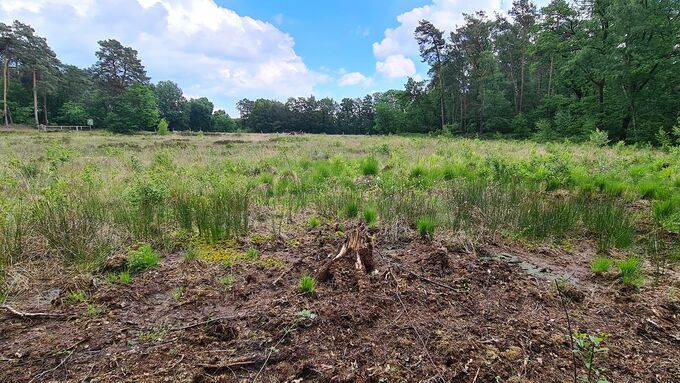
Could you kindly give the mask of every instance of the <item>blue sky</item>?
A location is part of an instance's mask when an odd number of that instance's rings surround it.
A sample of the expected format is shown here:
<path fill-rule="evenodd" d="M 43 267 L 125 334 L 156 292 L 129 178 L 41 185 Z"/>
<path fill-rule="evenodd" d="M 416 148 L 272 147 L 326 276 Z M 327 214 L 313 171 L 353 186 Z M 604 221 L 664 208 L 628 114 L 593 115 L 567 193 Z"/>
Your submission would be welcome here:
<path fill-rule="evenodd" d="M 462 23 L 462 14 L 484 9 L 489 14 L 506 11 L 511 5 L 510 0 L 347 0 L 343 1 L 275 0 L 1 0 L 0 5 L 0 21 L 7 23 L 15 19 L 31 25 L 45 38 L 65 63 L 88 67 L 94 63 L 98 40 L 112 38 L 137 49 L 152 81 L 173 80 L 182 87 L 187 97 L 208 97 L 218 106 L 234 116 L 236 102 L 242 98 L 271 98 L 283 100 L 290 96 L 332 97 L 339 101 L 342 97 L 359 97 L 372 92 L 402 87 L 408 76 L 423 78 L 427 69 L 420 61 L 413 33 L 419 19 L 428 19 L 443 31 L 450 31 Z M 543 6 L 548 0 L 537 0 Z"/>

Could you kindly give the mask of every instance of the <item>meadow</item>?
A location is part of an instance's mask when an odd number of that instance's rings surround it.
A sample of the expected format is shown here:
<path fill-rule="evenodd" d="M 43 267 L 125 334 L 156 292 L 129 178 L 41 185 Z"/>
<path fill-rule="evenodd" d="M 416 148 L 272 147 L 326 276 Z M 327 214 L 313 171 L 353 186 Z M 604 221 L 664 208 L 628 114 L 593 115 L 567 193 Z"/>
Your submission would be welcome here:
<path fill-rule="evenodd" d="M 524 260 L 563 271 L 555 297 L 562 297 L 561 283 L 569 284 L 570 277 L 580 282 L 562 289 L 594 291 L 605 287 L 639 300 L 665 307 L 677 320 L 680 211 L 680 150 L 623 145 L 601 146 L 594 143 L 541 143 L 507 140 L 484 140 L 435 136 L 353 136 L 262 134 L 222 134 L 118 135 L 101 132 L 40 132 L 25 130 L 0 131 L 0 302 L 17 307 L 54 285 L 60 287 L 60 312 L 78 311 L 88 319 L 106 315 L 107 301 L 94 302 L 100 288 L 122 289 L 146 281 L 145 269 L 155 269 L 174 258 L 219 272 L 218 285 L 229 287 L 250 281 L 241 274 L 249 268 L 290 280 L 287 288 L 298 296 L 332 294 L 332 289 L 312 276 L 328 253 L 336 252 L 346 233 L 356 227 L 367 227 L 381 256 L 393 249 L 416 247 L 413 251 L 429 254 L 442 247 L 449 253 L 475 254 L 465 262 L 503 263 L 487 248 L 513 250 Z M 179 301 L 192 283 L 185 282 L 167 291 Z M 677 322 L 665 327 L 664 346 L 673 347 L 673 331 L 677 331 Z M 137 338 L 149 342 L 166 334 L 154 327 Z M 439 284 L 449 285 L 458 268 L 435 275 Z M 303 267 L 286 257 L 290 253 L 307 252 Z M 627 372 L 616 365 L 609 374 L 625 379 Z M 318 312 L 304 311 L 301 318 L 312 323 Z M 562 321 L 562 306 L 553 302 L 556 320 Z M 309 237 L 329 239 L 307 248 Z M 110 266 L 116 256 L 122 256 L 124 267 Z M 540 289 L 555 294 L 555 286 L 545 282 Z M 670 364 L 658 376 L 673 376 Z M 265 365 L 248 373 L 257 379 Z M 534 379 L 547 371 L 535 366 Z M 516 278 L 532 278 L 515 269 Z M 369 376 L 360 367 L 355 378 Z M 410 273 L 421 276 L 428 265 Z M 599 305 L 614 304 L 602 296 Z M 545 248 L 554 253 L 544 260 Z"/>

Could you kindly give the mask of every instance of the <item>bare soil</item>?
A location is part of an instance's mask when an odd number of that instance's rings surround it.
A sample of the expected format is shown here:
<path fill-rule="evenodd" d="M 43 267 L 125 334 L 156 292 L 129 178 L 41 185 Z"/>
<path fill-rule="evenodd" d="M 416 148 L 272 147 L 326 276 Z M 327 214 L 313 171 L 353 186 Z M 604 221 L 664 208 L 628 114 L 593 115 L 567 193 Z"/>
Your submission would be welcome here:
<path fill-rule="evenodd" d="M 413 236 L 396 243 L 383 242 L 380 232 L 374 232 L 373 272 L 356 271 L 352 257 L 333 263 L 328 280 L 318 282 L 315 295 L 301 294 L 296 287 L 302 273 L 320 271 L 341 248 L 344 239 L 333 226 L 287 234 L 287 238 L 256 243 L 261 256 L 283 259 L 284 265 L 242 264 L 228 270 L 224 265 L 197 260 L 186 261 L 180 252 L 165 254 L 159 266 L 134 278 L 130 284 L 111 284 L 97 278 L 65 285 L 57 279 L 42 281 L 40 294 L 7 303 L 21 312 L 60 314 L 64 317 L 19 317 L 5 310 L 0 315 L 0 382 L 307 382 L 573 382 L 573 368 L 565 315 L 554 282 L 555 275 L 574 278 L 566 288 L 566 302 L 574 330 L 608 334 L 606 342 L 609 351 L 594 361 L 611 382 L 680 382 L 680 306 L 668 294 L 676 279 L 648 280 L 639 291 L 621 286 L 614 276 L 593 277 L 588 268 L 591 257 L 586 243 L 569 251 L 555 246 L 535 247 L 486 241 L 479 243 L 438 239 L 430 242 Z M 76 287 L 87 291 L 88 303 L 66 303 L 66 293 Z M 496 256 L 504 252 L 536 266 L 537 273 L 528 271 L 515 262 Z M 230 272 L 235 277 L 231 290 L 218 281 Z"/>

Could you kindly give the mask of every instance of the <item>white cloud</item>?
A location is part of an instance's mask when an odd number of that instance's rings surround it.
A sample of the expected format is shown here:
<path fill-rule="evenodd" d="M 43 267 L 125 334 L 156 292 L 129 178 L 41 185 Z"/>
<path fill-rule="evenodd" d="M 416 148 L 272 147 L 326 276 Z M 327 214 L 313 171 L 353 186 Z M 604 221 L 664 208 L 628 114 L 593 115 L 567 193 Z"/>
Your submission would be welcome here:
<path fill-rule="evenodd" d="M 464 23 L 463 13 L 473 13 L 479 10 L 485 10 L 491 17 L 495 13 L 503 10 L 504 0 L 480 0 L 476 1 L 460 0 L 434 0 L 432 4 L 416 8 L 397 16 L 398 27 L 386 29 L 382 40 L 373 44 L 373 52 L 377 59 L 383 59 L 393 55 L 401 54 L 407 56 L 414 56 L 418 54 L 418 47 L 414 37 L 414 32 L 420 20 L 426 19 L 433 23 L 437 28 L 446 32 L 451 32 Z"/>
<path fill-rule="evenodd" d="M 338 85 L 343 86 L 350 86 L 359 85 L 368 86 L 373 84 L 372 79 L 369 78 L 358 72 L 345 73 L 347 74 L 342 75 L 338 81 Z"/>
<path fill-rule="evenodd" d="M 391 55 L 387 57 L 382 61 L 378 61 L 376 64 L 376 71 L 390 78 L 397 78 L 415 75 L 416 71 L 414 61 L 401 54 L 397 54 L 395 55 Z"/>
<path fill-rule="evenodd" d="M 267 22 L 239 15 L 232 10 L 221 7 L 211 0 L 0 0 L 0 21 L 7 22 L 18 19 L 33 26 L 39 35 L 45 36 L 63 61 L 81 66 L 90 66 L 95 62 L 96 40 L 114 38 L 138 50 L 141 59 L 153 81 L 170 79 L 179 83 L 186 93 L 206 96 L 213 99 L 221 108 L 233 103 L 233 97 L 270 97 L 279 98 L 311 94 L 317 84 L 330 81 L 330 76 L 310 70 L 295 52 L 293 38 Z"/>

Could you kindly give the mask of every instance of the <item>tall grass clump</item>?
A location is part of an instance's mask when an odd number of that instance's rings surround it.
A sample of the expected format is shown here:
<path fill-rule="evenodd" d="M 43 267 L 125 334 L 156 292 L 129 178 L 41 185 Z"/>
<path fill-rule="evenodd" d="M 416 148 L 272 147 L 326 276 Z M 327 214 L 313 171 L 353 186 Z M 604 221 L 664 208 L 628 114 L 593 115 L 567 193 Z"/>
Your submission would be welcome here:
<path fill-rule="evenodd" d="M 419 234 L 422 238 L 426 238 L 431 239 L 434 235 L 436 227 L 437 226 L 435 220 L 431 217 L 420 217 L 416 223 L 416 228 Z"/>
<path fill-rule="evenodd" d="M 622 206 L 613 201 L 594 201 L 584 212 L 584 221 L 587 228 L 594 234 L 597 241 L 597 248 L 598 252 L 605 253 L 611 248 L 627 248 L 633 243 L 635 232 L 634 223 L 630 213 Z"/>
<path fill-rule="evenodd" d="M 191 192 L 180 194 L 172 200 L 181 228 L 190 233 L 196 230 L 201 238 L 212 242 L 235 237 L 247 233 L 249 222 L 249 201 L 248 194 L 237 189 L 230 189 L 225 186 L 218 186 L 204 189 L 196 193 Z"/>
<path fill-rule="evenodd" d="M 23 248 L 25 219 L 24 218 L 25 214 L 22 209 L 15 209 L 14 211 L 8 212 L 4 212 L 0 210 L 0 269 L 5 266 L 12 264 L 22 254 Z"/>
<path fill-rule="evenodd" d="M 68 261 L 89 270 L 97 268 L 116 245 L 117 235 L 109 216 L 109 207 L 105 202 L 95 196 L 85 197 L 73 195 L 67 197 L 54 199 L 48 198 L 38 201 L 34 206 L 34 228 L 39 235 L 45 238 L 49 249 L 54 254 L 63 257 Z"/>
<path fill-rule="evenodd" d="M 591 264 L 591 270 L 596 274 L 600 274 L 607 273 L 610 269 L 613 264 L 612 259 L 602 256 L 598 256 Z"/>
<path fill-rule="evenodd" d="M 377 175 L 379 171 L 380 166 L 378 161 L 374 156 L 370 156 L 361 160 L 359 166 L 362 175 L 366 176 L 369 175 Z"/>
<path fill-rule="evenodd" d="M 581 202 L 577 200 L 567 199 L 542 198 L 536 197 L 527 201 L 525 206 L 521 206 L 519 223 L 520 229 L 520 233 L 530 238 L 539 239 L 551 238 L 556 239 L 562 238 L 573 232 L 579 223 L 580 215 Z"/>
<path fill-rule="evenodd" d="M 642 274 L 642 260 L 637 257 L 630 257 L 625 259 L 618 262 L 617 265 L 621 279 L 624 284 L 633 286 L 639 288 L 642 284 L 644 282 L 644 278 Z"/>
<path fill-rule="evenodd" d="M 371 206 L 367 206 L 369 207 L 364 208 L 363 214 L 364 220 L 365 223 L 370 227 L 374 227 L 377 223 L 378 213 L 376 208 Z"/>
<path fill-rule="evenodd" d="M 168 210 L 166 207 L 166 200 L 168 197 L 168 189 L 164 182 L 150 178 L 137 178 L 125 191 L 124 200 L 116 213 L 116 220 L 125 226 L 134 239 L 142 241 L 157 241 L 164 237 Z"/>

